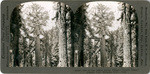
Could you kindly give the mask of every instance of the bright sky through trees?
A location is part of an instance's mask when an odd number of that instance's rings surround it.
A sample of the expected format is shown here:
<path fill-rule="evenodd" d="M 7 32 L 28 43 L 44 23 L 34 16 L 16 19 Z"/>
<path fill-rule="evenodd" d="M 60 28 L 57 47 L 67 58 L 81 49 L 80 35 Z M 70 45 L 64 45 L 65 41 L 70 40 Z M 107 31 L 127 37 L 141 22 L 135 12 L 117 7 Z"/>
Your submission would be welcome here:
<path fill-rule="evenodd" d="M 117 28 L 120 27 L 120 21 L 118 21 L 116 20 L 120 17 L 121 13 L 121 10 L 120 12 L 118 8 L 119 4 L 118 3 L 120 2 L 112 2 L 108 1 L 110 2 L 103 1 L 99 3 L 102 4 L 109 8 L 110 10 L 110 11 L 114 12 L 114 15 L 115 19 L 112 24 L 112 27 L 109 27 L 109 30 L 112 31 L 119 29 Z M 90 12 L 93 8 L 94 7 L 95 7 L 99 4 L 96 2 L 90 2 L 89 9 L 88 7 L 87 12 Z M 96 11 L 96 10 L 95 9 L 95 11 Z"/>
<path fill-rule="evenodd" d="M 54 8 L 56 7 L 54 7 L 55 3 L 53 2 L 49 2 L 43 1 L 45 2 L 37 1 L 39 2 L 34 2 L 30 3 L 32 2 L 24 3 L 24 8 L 23 6 L 22 11 L 30 11 L 30 9 L 28 10 L 26 10 L 27 7 L 31 5 L 33 4 L 31 3 L 35 3 L 38 4 L 45 9 L 43 9 L 43 10 L 48 12 L 49 16 L 49 20 L 47 21 L 47 25 L 42 27 L 44 28 L 42 29 L 46 30 L 50 30 L 51 28 L 56 26 L 55 23 L 57 21 L 51 19 L 54 18 L 56 14 L 55 15 L 56 11 Z M 25 13 L 23 18 L 27 18 L 26 17 Z"/>
<path fill-rule="evenodd" d="M 44 30 L 48 30 L 55 26 L 56 26 L 55 23 L 57 21 L 51 19 L 55 17 L 53 16 L 57 15 L 55 14 L 56 10 L 53 8 L 57 7 L 53 5 L 55 5 L 55 2 L 49 2 L 43 1 L 45 2 L 37 1 L 39 2 L 34 2 L 30 3 L 32 2 L 25 3 L 23 9 L 22 7 L 22 11 L 29 11 L 25 9 L 27 8 L 27 7 L 33 3 L 39 4 L 39 5 L 45 9 L 42 10 L 50 12 L 49 13 L 49 17 L 50 17 L 48 21 L 47 20 L 47 24 L 48 25 L 44 26 L 43 27 Z M 112 24 L 112 27 L 109 27 L 110 32 L 111 31 L 115 31 L 114 30 L 118 29 L 118 28 L 120 25 L 120 21 L 117 21 L 117 20 L 120 16 L 121 12 L 118 10 L 118 6 L 119 6 L 118 2 L 105 2 L 104 1 L 100 2 L 100 3 L 110 8 L 110 11 L 113 11 L 115 16 L 115 19 Z M 90 5 L 88 9 L 86 10 L 89 11 L 93 8 L 93 7 L 97 5 L 97 2 L 90 2 Z M 27 18 L 26 17 L 25 13 L 23 18 Z"/>

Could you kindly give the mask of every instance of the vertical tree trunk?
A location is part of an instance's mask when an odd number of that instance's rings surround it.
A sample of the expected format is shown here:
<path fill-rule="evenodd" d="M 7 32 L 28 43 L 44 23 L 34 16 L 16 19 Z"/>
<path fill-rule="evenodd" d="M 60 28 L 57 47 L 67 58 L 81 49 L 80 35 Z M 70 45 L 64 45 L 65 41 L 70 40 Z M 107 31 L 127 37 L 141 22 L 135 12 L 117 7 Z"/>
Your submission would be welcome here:
<path fill-rule="evenodd" d="M 79 58 L 78 62 L 78 66 L 80 67 L 84 67 L 84 40 L 85 36 L 84 38 L 85 34 L 85 29 L 86 23 L 85 25 L 86 21 L 85 9 L 87 9 L 84 7 L 87 7 L 86 4 L 84 5 L 78 9 L 75 15 L 76 16 L 75 19 L 75 24 L 73 25 L 75 25 L 74 29 L 75 27 L 74 31 L 77 33 L 74 34 L 76 38 L 75 37 L 76 42 L 75 40 L 76 48 L 77 49 L 79 53 L 79 57 L 77 58 Z"/>
<path fill-rule="evenodd" d="M 136 51 L 137 47 L 136 44 L 137 46 L 136 39 L 137 41 L 136 29 L 136 25 L 134 24 L 132 24 L 131 34 L 132 44 L 132 50 L 131 48 L 132 54 L 132 66 L 135 67 L 136 67 L 136 57 L 137 49 Z"/>
<path fill-rule="evenodd" d="M 78 67 L 79 55 L 79 50 L 75 50 L 74 59 L 74 67 Z"/>
<path fill-rule="evenodd" d="M 67 47 L 68 61 L 68 67 L 73 67 L 74 65 L 74 58 L 73 60 L 74 56 L 74 49 L 72 47 L 72 33 L 71 32 L 72 30 L 71 25 L 74 23 L 72 22 L 73 20 L 72 14 L 73 15 L 71 11 L 69 9 L 71 8 L 67 7 L 66 8 L 68 9 L 66 15 L 66 20 L 67 18 L 66 24 L 67 22 L 66 26 L 67 24 L 66 28 L 67 32 Z"/>
<path fill-rule="evenodd" d="M 68 58 L 68 67 L 73 67 L 72 62 L 72 55 L 71 44 L 70 45 L 67 41 L 67 46 L 68 44 L 67 48 L 67 52 L 68 56 L 67 54 Z"/>
<path fill-rule="evenodd" d="M 48 61 L 47 66 L 52 67 L 51 61 L 52 61 L 51 57 L 52 59 L 52 51 L 51 51 L 52 49 L 52 45 L 51 44 L 48 51 L 47 49 L 47 55 Z M 52 41 L 52 40 L 51 39 L 51 41 Z"/>
<path fill-rule="evenodd" d="M 30 65 L 32 68 L 33 64 L 33 59 L 32 58 L 33 56 L 31 52 L 30 61 Z"/>
<path fill-rule="evenodd" d="M 20 33 L 19 35 L 20 31 L 19 33 L 19 28 L 17 28 L 15 29 L 14 38 L 14 43 L 12 44 L 14 44 L 13 48 L 14 46 L 13 50 L 14 48 L 14 54 L 13 52 L 14 56 L 14 66 L 17 67 L 18 66 L 19 68 L 19 37 Z"/>
<path fill-rule="evenodd" d="M 24 53 L 23 57 L 24 55 L 23 66 L 26 67 L 26 52 L 25 49 L 23 53 Z"/>
<path fill-rule="evenodd" d="M 98 56 L 97 61 L 97 67 L 101 67 L 101 55 L 100 50 L 97 54 L 97 58 Z"/>
<path fill-rule="evenodd" d="M 84 57 L 83 53 L 84 55 L 83 50 L 81 47 L 80 57 L 78 58 L 80 58 L 79 61 L 79 65 L 80 67 L 84 67 Z"/>
<path fill-rule="evenodd" d="M 49 57 L 49 67 L 52 67 L 51 61 L 51 57 Z"/>
<path fill-rule="evenodd" d="M 14 9 L 12 13 L 10 22 L 11 22 L 10 26 L 10 30 L 13 35 L 13 41 L 11 42 L 14 56 L 13 59 L 14 57 L 14 62 L 13 62 L 15 67 L 19 67 L 20 62 L 19 64 L 20 60 L 19 55 L 19 42 L 20 30 L 19 30 L 22 24 L 20 23 L 21 21 L 20 10 L 21 12 L 22 5 L 20 5 Z"/>
<path fill-rule="evenodd" d="M 49 66 L 48 65 L 47 58 L 48 60 L 47 56 L 48 58 L 48 50 L 50 49 L 49 46 L 49 39 L 48 32 L 47 32 L 44 34 L 45 38 L 45 43 L 46 41 L 45 45 L 45 49 L 46 47 L 45 52 L 45 67 Z"/>
<path fill-rule="evenodd" d="M 59 6 L 60 10 L 59 15 L 58 19 L 59 17 L 59 21 L 57 25 L 57 26 L 59 30 L 59 62 L 58 67 L 67 67 L 67 37 L 66 32 L 65 28 L 66 30 L 65 17 L 65 8 L 66 8 L 65 4 L 59 2 Z"/>
<path fill-rule="evenodd" d="M 115 46 L 114 41 L 115 43 L 114 38 L 115 37 L 111 36 L 113 39 L 111 41 L 111 46 L 110 44 L 111 52 L 111 57 L 110 55 L 111 59 L 111 67 L 115 67 L 115 49 L 118 49 L 116 48 L 115 48 L 114 44 Z"/>
<path fill-rule="evenodd" d="M 92 47 L 92 51 L 91 49 L 92 53 L 90 60 L 91 59 L 90 67 L 91 66 L 92 67 L 96 67 L 97 65 L 97 50 L 96 46 L 97 44 L 95 39 L 92 39 L 93 44 Z"/>
<path fill-rule="evenodd" d="M 86 55 L 83 55 L 87 57 L 87 59 L 85 61 L 84 67 L 89 67 L 90 65 L 90 54 L 88 50 L 86 53 Z"/>
<path fill-rule="evenodd" d="M 47 67 L 48 66 L 47 61 L 47 54 L 48 52 L 46 47 L 45 56 L 45 67 Z"/>
<path fill-rule="evenodd" d="M 82 45 L 82 33 L 80 29 L 79 40 L 78 38 L 77 49 L 75 51 L 75 59 L 76 59 L 75 63 L 76 61 L 75 65 L 76 63 L 75 67 L 77 64 L 77 67 L 80 67 L 81 65 L 81 59 L 82 57 L 81 56 L 82 52 L 81 54 L 82 47 L 81 49 Z"/>
<path fill-rule="evenodd" d="M 106 30 L 102 29 L 102 40 L 101 53 L 101 63 L 102 67 L 106 67 L 107 65 L 107 59 L 106 54 L 107 56 L 105 46 L 105 31 Z"/>
<path fill-rule="evenodd" d="M 71 29 L 71 46 L 72 50 L 71 54 L 72 58 L 71 56 L 72 62 L 71 63 L 73 68 L 74 66 L 74 56 L 75 52 L 74 39 L 75 39 L 74 36 L 75 32 L 74 31 L 74 23 L 75 25 L 74 20 L 74 13 L 72 11 L 71 16 L 71 27 L 70 25 Z"/>
<path fill-rule="evenodd" d="M 82 26 L 80 26 L 81 28 L 80 27 L 79 40 L 79 50 L 80 50 L 79 54 L 80 52 L 79 57 L 79 65 L 80 67 L 84 67 L 84 46 L 83 48 L 84 44 L 84 37 L 85 39 L 84 34 L 85 30 L 84 26 L 87 25 L 85 23 L 86 18 L 85 20 L 85 12 L 83 7 L 83 9 L 81 8 L 80 10 L 81 14 L 82 12 L 81 17 L 83 20 L 81 22 L 83 23 L 78 23 Z M 80 18 L 80 20 L 81 20 L 81 19 Z M 83 21 L 84 21 L 84 22 L 83 22 Z"/>
<path fill-rule="evenodd" d="M 111 61 L 112 59 L 111 63 L 112 61 L 111 66 L 111 67 L 115 67 L 115 57 L 114 52 L 111 57 L 112 57 Z"/>
<path fill-rule="evenodd" d="M 84 57 L 83 53 L 84 55 L 83 50 L 84 50 L 83 47 L 83 42 L 84 44 L 83 39 L 83 30 L 84 30 L 82 25 L 80 30 L 79 37 L 79 42 L 78 40 L 79 44 L 78 47 L 79 53 L 78 57 L 79 59 L 78 63 L 79 67 L 83 67 L 84 66 L 83 61 L 83 55 Z"/>
<path fill-rule="evenodd" d="M 129 10 L 130 12 L 130 5 L 129 4 L 125 4 L 126 7 L 125 10 L 126 8 L 125 12 L 127 13 L 124 14 L 123 23 L 123 28 L 124 32 L 123 35 L 124 33 L 124 38 L 123 51 L 123 67 L 131 67 L 131 56 L 130 53 L 131 55 L 130 50 L 131 48 L 130 45 L 131 47 L 130 42 L 130 24 L 129 23 L 130 19 L 129 21 L 130 14 Z"/>
<path fill-rule="evenodd" d="M 35 58 L 36 62 L 36 66 L 38 67 L 41 67 L 42 65 L 42 58 L 40 48 L 40 40 L 39 35 L 40 35 L 39 31 L 39 27 L 37 25 L 36 28 L 36 33 L 37 35 L 35 39 L 36 39 L 35 42 L 36 40 L 35 44 L 36 50 L 35 48 L 36 60 Z"/>

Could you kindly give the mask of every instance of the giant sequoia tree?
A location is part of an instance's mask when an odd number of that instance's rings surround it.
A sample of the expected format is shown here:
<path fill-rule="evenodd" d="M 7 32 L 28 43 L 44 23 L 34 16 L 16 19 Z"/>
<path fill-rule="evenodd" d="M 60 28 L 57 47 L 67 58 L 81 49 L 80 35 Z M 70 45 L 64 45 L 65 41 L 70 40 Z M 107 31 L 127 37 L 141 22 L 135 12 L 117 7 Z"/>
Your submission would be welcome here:
<path fill-rule="evenodd" d="M 58 12 L 57 13 L 58 17 L 56 17 L 58 24 L 57 22 L 57 26 L 59 30 L 59 60 L 58 67 L 67 67 L 67 42 L 66 27 L 65 18 L 66 16 L 65 11 L 66 9 L 66 5 L 62 3 L 58 2 L 57 6 L 58 4 L 57 8 L 58 6 Z"/>
<path fill-rule="evenodd" d="M 20 16 L 21 9 L 23 5 L 20 5 L 16 7 L 13 11 L 11 15 L 11 17 L 10 24 L 11 22 L 10 26 L 11 38 L 11 45 L 10 43 L 11 47 L 12 51 L 13 51 L 14 57 L 14 61 L 13 62 L 15 63 L 13 63 L 16 68 L 17 65 L 18 67 L 20 62 L 19 53 L 19 44 L 18 46 L 19 42 L 19 39 L 20 33 L 19 29 L 21 26 L 22 25 L 21 20 L 21 14 Z"/>
<path fill-rule="evenodd" d="M 137 65 L 136 63 L 137 57 L 136 59 L 137 53 L 136 55 L 137 51 L 137 44 L 138 40 L 137 31 L 138 33 L 137 29 L 137 25 L 136 25 L 138 21 L 137 15 L 134 8 L 132 8 L 134 7 L 126 3 L 122 3 L 122 12 L 121 17 L 123 28 L 123 34 L 124 38 L 123 45 L 123 67 L 131 67 L 131 66 L 135 67 Z"/>
<path fill-rule="evenodd" d="M 74 21 L 76 22 L 72 25 L 74 25 L 73 28 L 74 26 L 73 32 L 74 30 L 73 34 L 74 32 L 73 37 L 74 35 L 74 48 L 75 52 L 74 65 L 76 67 L 81 67 L 82 66 L 83 68 L 84 64 L 84 42 L 85 34 L 86 20 L 86 10 L 88 6 L 89 5 L 85 4 L 82 6 L 76 11 Z"/>
<path fill-rule="evenodd" d="M 42 66 L 42 58 L 40 46 L 40 36 L 42 29 L 41 27 L 45 25 L 46 25 L 47 20 L 49 19 L 48 12 L 41 10 L 43 9 L 40 5 L 36 4 L 33 3 L 30 7 L 29 5 L 30 11 L 26 12 L 27 17 L 24 19 L 26 24 L 28 27 L 29 29 L 29 27 L 33 30 L 29 33 L 31 33 L 35 36 L 34 40 L 35 38 L 35 50 L 36 62 L 36 66 Z"/>
<path fill-rule="evenodd" d="M 106 40 L 105 38 L 108 32 L 108 28 L 106 27 L 111 26 L 112 20 L 113 22 L 114 17 L 112 12 L 108 10 L 108 8 L 101 4 L 98 4 L 95 8 L 95 10 L 98 12 L 91 11 L 94 13 L 89 14 L 91 13 L 88 14 L 93 16 L 92 17 L 90 20 L 90 16 L 86 16 L 88 17 L 87 21 L 88 20 L 87 30 L 90 34 L 89 37 L 90 35 L 90 39 L 94 39 L 94 42 L 97 41 L 99 42 L 96 42 L 93 48 L 94 50 L 93 55 L 97 54 L 100 49 L 100 53 L 97 55 L 101 55 L 101 65 L 102 67 L 106 67 L 107 65 L 107 59 L 108 55 L 107 57 L 106 44 Z M 100 46 L 97 47 L 101 47 L 97 49 L 97 48 L 94 47 L 97 46 L 100 41 Z M 91 59 L 93 59 L 92 57 Z"/>
<path fill-rule="evenodd" d="M 106 57 L 107 59 L 106 45 L 105 37 L 107 33 L 108 29 L 106 28 L 109 26 L 111 26 L 112 21 L 114 18 L 114 16 L 112 12 L 108 11 L 108 8 L 100 4 L 97 6 L 98 12 L 94 14 L 94 18 L 98 18 L 94 20 L 96 21 L 93 23 L 95 23 L 94 26 L 97 27 L 97 32 L 95 33 L 99 33 L 99 35 L 101 39 L 101 63 L 102 67 L 106 67 L 107 65 L 107 61 Z"/>
<path fill-rule="evenodd" d="M 66 25 L 67 39 L 67 49 L 68 63 L 68 67 L 73 67 L 74 65 L 74 58 L 73 60 L 74 56 L 74 52 L 73 43 L 72 34 L 72 30 L 73 26 L 72 28 L 74 18 L 72 17 L 74 16 L 73 12 L 69 6 L 67 4 L 66 7 L 66 11 L 65 15 L 66 15 L 65 19 L 67 19 L 65 21 Z"/>
<path fill-rule="evenodd" d="M 56 19 L 56 23 L 58 31 L 58 36 L 59 34 L 58 38 L 59 36 L 58 42 L 59 52 L 58 56 L 59 54 L 59 60 L 58 67 L 73 67 L 74 59 L 71 58 L 74 58 L 74 52 L 72 46 L 72 35 L 71 31 L 72 33 L 72 29 L 71 27 L 73 26 L 70 26 L 74 23 L 72 22 L 73 20 L 73 13 L 69 7 L 69 6 L 64 4 L 60 2 L 57 3 L 56 12 L 57 10 L 56 15 L 53 19 L 53 20 Z"/>
<path fill-rule="evenodd" d="M 122 25 L 123 23 L 123 27 L 124 33 L 123 31 L 124 36 L 123 34 L 124 38 L 123 51 L 124 56 L 123 54 L 124 61 L 123 62 L 123 67 L 131 67 L 131 56 L 130 51 L 131 53 L 130 48 L 131 48 L 130 45 L 130 23 L 129 25 L 130 21 L 130 5 L 128 4 L 124 4 L 124 9 L 123 20 Z"/>

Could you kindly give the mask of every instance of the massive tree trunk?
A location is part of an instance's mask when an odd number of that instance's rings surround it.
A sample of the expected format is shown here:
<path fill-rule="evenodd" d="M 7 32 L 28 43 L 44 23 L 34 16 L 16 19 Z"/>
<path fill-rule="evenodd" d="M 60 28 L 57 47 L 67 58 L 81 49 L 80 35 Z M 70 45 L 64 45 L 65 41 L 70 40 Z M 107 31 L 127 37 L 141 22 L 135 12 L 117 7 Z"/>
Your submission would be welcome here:
<path fill-rule="evenodd" d="M 71 42 L 71 37 L 70 30 L 71 32 L 70 28 L 68 32 L 67 30 L 67 52 L 68 56 L 67 54 L 68 58 L 68 67 L 73 67 L 73 56 L 72 53 L 73 55 L 72 51 L 73 53 Z"/>
<path fill-rule="evenodd" d="M 74 49 L 72 47 L 72 32 L 71 34 L 72 30 L 73 18 L 73 13 L 69 7 L 65 7 L 67 8 L 66 19 L 65 17 L 66 21 L 66 23 L 67 27 L 66 25 L 67 35 L 67 47 L 68 61 L 68 67 L 73 67 L 74 65 L 74 58 L 73 60 L 74 56 Z M 66 4 L 66 6 L 67 6 L 67 5 Z"/>
<path fill-rule="evenodd" d="M 77 60 L 78 67 L 84 66 L 83 65 L 83 49 L 82 48 L 83 44 L 82 46 L 83 42 L 83 37 L 82 39 L 83 35 L 83 31 L 82 30 L 84 29 L 80 29 L 79 37 L 78 41 L 77 50 L 75 50 L 79 52 L 76 52 L 79 54 L 77 55 L 76 55 L 78 59 L 77 58 L 78 62 Z"/>
<path fill-rule="evenodd" d="M 84 48 L 83 47 L 84 41 L 83 32 L 84 28 L 83 30 L 83 25 L 80 26 L 79 37 L 78 42 L 78 46 L 77 50 L 79 50 L 78 53 L 79 53 L 78 56 L 79 60 L 78 61 L 78 65 L 79 67 L 83 67 L 84 65 L 84 60 L 83 62 L 84 58 L 83 60 L 84 56 L 84 52 L 83 54 Z"/>
<path fill-rule="evenodd" d="M 130 50 L 131 52 L 130 48 L 131 50 L 130 39 L 130 23 L 129 25 L 130 21 L 130 18 L 129 20 L 130 16 L 130 5 L 129 4 L 125 4 L 126 9 L 125 7 L 126 10 L 124 16 L 123 21 L 122 25 L 123 23 L 123 27 L 124 33 L 123 31 L 124 36 L 123 34 L 124 38 L 124 40 L 123 43 L 124 41 L 123 48 L 123 67 L 131 67 L 131 54 Z"/>
<path fill-rule="evenodd" d="M 84 51 L 83 53 L 84 49 L 83 46 L 84 42 L 83 31 L 81 31 L 85 29 L 83 29 L 83 25 L 80 32 L 79 42 L 82 42 L 80 43 L 79 44 L 79 50 L 80 50 L 79 54 L 80 52 L 79 57 L 79 66 L 82 67 L 84 66 Z"/>
<path fill-rule="evenodd" d="M 14 65 L 15 67 L 19 66 L 20 59 L 19 58 L 19 42 L 20 30 L 19 30 L 21 26 L 21 22 L 20 24 L 21 20 L 20 17 L 21 19 L 20 12 L 21 6 L 19 6 L 15 8 L 12 13 L 11 18 L 10 30 L 13 35 L 12 37 L 13 41 L 11 41 L 13 51 L 14 57 Z"/>
<path fill-rule="evenodd" d="M 39 26 L 36 26 L 35 30 L 36 28 L 36 35 L 37 35 L 35 39 L 36 43 L 35 41 L 35 48 L 36 46 L 35 50 L 36 58 L 35 61 L 36 59 L 36 65 L 37 67 L 41 67 L 42 65 L 42 58 L 40 48 L 40 41 L 39 34 L 40 36 L 39 30 Z"/>
<path fill-rule="evenodd" d="M 74 31 L 75 31 L 74 37 L 75 35 L 75 40 L 76 40 L 74 44 L 76 49 L 75 52 L 77 50 L 79 54 L 78 58 L 79 60 L 78 61 L 78 65 L 79 67 L 83 67 L 84 65 L 84 43 L 85 33 L 86 21 L 86 17 L 85 10 L 87 6 L 85 5 L 87 4 L 84 5 L 77 10 L 75 14 L 75 19 L 74 17 L 75 21 L 74 19 L 75 23 L 74 25 L 75 25 L 74 29 L 75 27 Z"/>
<path fill-rule="evenodd" d="M 65 4 L 59 2 L 58 7 L 59 5 L 60 10 L 58 18 L 58 22 L 57 26 L 59 30 L 59 62 L 58 67 L 67 67 L 67 39 L 66 30 L 65 17 L 65 8 L 66 8 Z"/>
<path fill-rule="evenodd" d="M 14 54 L 13 52 L 14 56 L 14 64 L 15 68 L 17 66 L 19 66 L 19 37 L 20 33 L 19 35 L 20 31 L 19 33 L 19 28 L 16 28 L 14 34 L 14 43 L 12 44 L 14 44 L 13 48 L 14 50 Z"/>
<path fill-rule="evenodd" d="M 79 40 L 76 35 L 78 35 L 77 30 L 73 29 L 73 42 L 74 54 L 74 59 L 73 57 L 74 61 L 74 67 L 79 67 L 79 47 L 80 49 L 79 44 L 80 43 Z M 73 27 L 74 27 L 75 29 L 76 25 L 75 23 Z"/>
<path fill-rule="evenodd" d="M 138 24 L 138 19 L 135 9 L 132 7 L 131 6 L 132 11 L 130 19 L 131 19 L 131 44 L 132 42 L 131 47 L 131 51 L 132 61 L 131 59 L 132 63 L 132 67 L 137 67 L 137 60 L 138 56 L 137 58 L 138 51 L 137 53 L 138 45 L 138 27 L 137 22 Z"/>
<path fill-rule="evenodd" d="M 78 22 L 80 26 L 81 24 L 79 34 L 79 48 L 80 46 L 79 50 L 80 50 L 79 54 L 80 52 L 79 57 L 79 65 L 80 67 L 84 67 L 84 45 L 85 33 L 86 19 L 86 11 L 85 11 L 87 6 L 85 5 L 87 4 L 83 5 L 84 6 L 80 8 L 79 10 L 79 14 L 78 18 L 79 16 L 78 20 L 79 18 Z"/>
<path fill-rule="evenodd" d="M 131 33 L 132 45 L 132 50 L 131 48 L 132 54 L 132 66 L 135 67 L 137 66 L 136 60 L 137 58 L 136 59 L 137 55 L 137 32 L 136 31 L 137 25 L 133 24 L 132 25 L 131 29 Z"/>

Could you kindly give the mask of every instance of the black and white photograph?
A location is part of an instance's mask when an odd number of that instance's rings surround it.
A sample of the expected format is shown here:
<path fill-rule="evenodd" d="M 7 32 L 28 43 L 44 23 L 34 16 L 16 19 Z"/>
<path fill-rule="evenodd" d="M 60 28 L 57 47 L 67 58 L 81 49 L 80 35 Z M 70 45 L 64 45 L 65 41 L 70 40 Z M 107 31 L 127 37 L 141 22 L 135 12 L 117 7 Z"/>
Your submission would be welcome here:
<path fill-rule="evenodd" d="M 11 14 L 10 21 L 10 41 L 9 58 L 8 56 L 9 62 L 9 67 L 138 67 L 138 44 L 139 40 L 138 33 L 138 19 L 136 9 L 131 5 L 127 3 L 114 1 L 95 1 L 86 3 L 80 6 L 75 12 L 67 5 L 61 2 L 49 1 L 34 1 L 32 2 L 27 2 L 20 4 L 16 6 Z"/>

